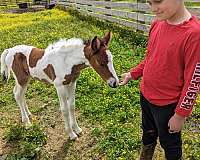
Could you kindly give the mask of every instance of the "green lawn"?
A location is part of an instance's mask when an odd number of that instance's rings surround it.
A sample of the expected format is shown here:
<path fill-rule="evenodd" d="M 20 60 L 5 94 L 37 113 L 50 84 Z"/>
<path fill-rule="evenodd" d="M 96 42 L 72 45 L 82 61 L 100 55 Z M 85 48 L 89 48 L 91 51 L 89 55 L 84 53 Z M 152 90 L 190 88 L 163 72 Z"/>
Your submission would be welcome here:
<path fill-rule="evenodd" d="M 141 144 L 140 113 L 138 81 L 131 81 L 127 86 L 114 89 L 109 88 L 92 69 L 85 69 L 82 73 L 77 83 L 76 100 L 76 112 L 79 123 L 83 130 L 83 133 L 76 142 L 70 142 L 64 132 L 64 126 L 59 108 L 59 104 L 55 89 L 40 82 L 31 80 L 26 96 L 29 107 L 33 115 L 32 120 L 34 124 L 31 128 L 27 129 L 22 126 L 19 111 L 12 94 L 12 90 L 14 85 L 14 81 L 12 77 L 7 85 L 3 85 L 0 81 L 0 155 L 6 156 L 9 159 L 33 159 L 37 157 L 39 159 L 73 159 L 77 160 L 102 159 L 106 159 L 135 160 L 138 156 L 139 151 Z M 117 29 L 105 23 L 82 19 L 63 11 L 54 9 L 56 10 L 44 11 L 35 13 L 17 14 L 0 14 L 0 34 L 1 40 L 0 47 L 0 51 L 18 44 L 28 44 L 43 48 L 47 47 L 49 44 L 62 38 L 66 38 L 79 37 L 85 39 L 93 38 L 95 35 L 102 36 L 109 30 L 113 30 L 113 38 L 110 45 L 110 49 L 114 56 L 114 64 L 118 75 L 128 70 L 137 64 L 144 57 L 146 37 L 145 39 L 133 32 L 129 32 L 126 28 Z M 185 158 L 189 160 L 200 160 L 200 149 L 199 118 L 200 108 L 196 107 L 194 113 L 183 132 Z M 157 160 L 162 159 L 159 158 L 162 153 L 157 151 Z"/>

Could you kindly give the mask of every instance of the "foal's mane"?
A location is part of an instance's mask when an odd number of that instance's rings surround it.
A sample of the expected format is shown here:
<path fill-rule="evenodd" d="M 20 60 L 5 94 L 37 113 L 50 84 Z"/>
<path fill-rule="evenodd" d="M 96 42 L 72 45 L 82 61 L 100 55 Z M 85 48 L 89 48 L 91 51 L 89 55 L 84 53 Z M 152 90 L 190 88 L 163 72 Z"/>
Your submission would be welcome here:
<path fill-rule="evenodd" d="M 46 51 L 51 51 L 56 49 L 57 50 L 64 48 L 68 50 L 69 48 L 69 50 L 74 49 L 76 48 L 84 45 L 83 40 L 79 38 L 73 38 L 69 39 L 60 39 L 60 40 L 49 45 L 45 50 Z"/>

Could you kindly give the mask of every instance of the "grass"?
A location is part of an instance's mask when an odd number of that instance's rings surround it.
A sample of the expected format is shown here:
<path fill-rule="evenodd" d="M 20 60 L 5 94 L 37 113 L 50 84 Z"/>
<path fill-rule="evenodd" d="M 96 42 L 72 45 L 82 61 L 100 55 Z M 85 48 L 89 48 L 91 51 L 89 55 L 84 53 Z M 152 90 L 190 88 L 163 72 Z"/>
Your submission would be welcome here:
<path fill-rule="evenodd" d="M 17 152 L 13 154 L 13 153 L 7 156 L 7 159 L 35 159 L 40 151 L 42 146 L 46 143 L 47 137 L 47 136 L 43 130 L 39 125 L 35 124 L 34 124 L 30 127 L 28 129 L 23 126 L 19 124 L 15 124 L 15 125 L 10 126 L 6 132 L 5 133 L 5 137 L 4 137 L 6 141 L 16 147 L 18 151 Z"/>
<path fill-rule="evenodd" d="M 85 69 L 82 73 L 77 83 L 76 100 L 76 110 L 78 121 L 83 129 L 83 133 L 78 142 L 69 142 L 64 132 L 64 126 L 59 109 L 59 104 L 55 89 L 40 82 L 31 80 L 26 96 L 27 102 L 31 112 L 34 115 L 32 120 L 34 124 L 33 128 L 27 129 L 21 126 L 19 109 L 14 100 L 12 93 L 14 82 L 13 78 L 10 79 L 9 84 L 3 85 L 0 81 L 0 121 L 1 135 L 5 138 L 1 140 L 0 153 L 10 159 L 30 159 L 30 157 L 36 157 L 40 159 L 104 159 L 137 159 L 141 143 L 140 113 L 138 81 L 131 81 L 127 86 L 116 89 L 109 88 L 92 69 Z M 146 37 L 143 37 L 126 28 L 120 27 L 106 23 L 98 22 L 91 18 L 58 10 L 44 11 L 36 13 L 14 14 L 0 14 L 0 34 L 1 40 L 0 47 L 0 51 L 18 44 L 28 44 L 43 48 L 47 47 L 49 44 L 62 38 L 79 37 L 85 39 L 93 38 L 95 35 L 102 36 L 110 29 L 113 33 L 113 38 L 110 45 L 110 49 L 114 56 L 114 64 L 118 75 L 128 70 L 139 62 L 144 57 L 146 41 Z M 187 122 L 185 130 L 183 131 L 185 159 L 198 159 L 200 155 L 199 126 L 199 107 L 196 107 L 190 120 Z"/>

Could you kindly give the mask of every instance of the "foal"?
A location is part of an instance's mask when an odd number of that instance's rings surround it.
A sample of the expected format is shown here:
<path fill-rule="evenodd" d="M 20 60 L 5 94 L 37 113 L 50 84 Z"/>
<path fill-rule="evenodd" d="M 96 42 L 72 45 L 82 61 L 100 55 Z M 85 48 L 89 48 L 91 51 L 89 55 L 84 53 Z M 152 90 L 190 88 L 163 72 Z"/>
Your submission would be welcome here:
<path fill-rule="evenodd" d="M 84 42 L 80 39 L 73 38 L 68 40 L 61 40 L 49 46 L 45 49 L 36 48 L 32 46 L 23 45 L 19 45 L 9 49 L 5 49 L 1 56 L 1 72 L 3 79 L 3 81 L 7 81 L 9 79 L 10 71 L 12 71 L 16 82 L 13 92 L 15 96 L 16 101 L 20 108 L 21 112 L 22 120 L 26 125 L 30 125 L 29 117 L 31 114 L 27 106 L 25 99 L 25 93 L 27 86 L 29 77 L 32 77 L 49 83 L 54 85 L 57 91 L 60 103 L 61 110 L 64 118 L 66 132 L 68 133 L 71 140 L 76 139 L 78 134 L 82 133 L 82 129 L 78 126 L 75 116 L 75 95 L 76 81 L 79 76 L 81 70 L 89 66 L 90 66 L 100 75 L 103 80 L 107 82 L 110 87 L 117 87 L 118 83 L 118 78 L 114 69 L 112 61 L 112 57 L 111 53 L 108 49 L 108 44 L 111 39 L 111 32 L 108 32 L 105 37 L 101 39 L 96 36 L 93 40 L 89 40 Z"/>

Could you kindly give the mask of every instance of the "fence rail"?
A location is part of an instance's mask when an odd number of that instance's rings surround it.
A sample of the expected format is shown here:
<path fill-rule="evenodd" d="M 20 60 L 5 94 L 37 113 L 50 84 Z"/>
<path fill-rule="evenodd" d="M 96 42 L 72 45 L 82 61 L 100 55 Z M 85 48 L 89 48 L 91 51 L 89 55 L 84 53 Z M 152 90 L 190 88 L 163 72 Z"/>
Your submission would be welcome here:
<path fill-rule="evenodd" d="M 147 33 L 149 29 L 151 23 L 155 16 L 151 13 L 150 9 L 147 3 L 140 3 L 132 2 L 134 3 L 126 2 L 121 2 L 103 1 L 83 0 L 59 0 L 57 4 L 63 5 L 66 7 L 71 6 L 75 7 L 78 11 L 87 15 L 93 16 L 97 18 L 105 20 L 127 26 L 144 32 Z M 186 1 L 187 7 L 191 13 L 197 15 L 200 19 L 200 0 L 192 0 L 190 1 Z"/>
<path fill-rule="evenodd" d="M 6 5 L 10 5 L 17 4 L 23 2 L 29 2 L 29 3 L 33 1 L 31 0 L 0 0 L 0 6 Z"/>
<path fill-rule="evenodd" d="M 0 0 L 0 6 L 1 6 L 16 5 L 22 3 L 35 4 L 39 4 L 43 5 L 48 4 L 57 3 L 57 0 Z"/>

